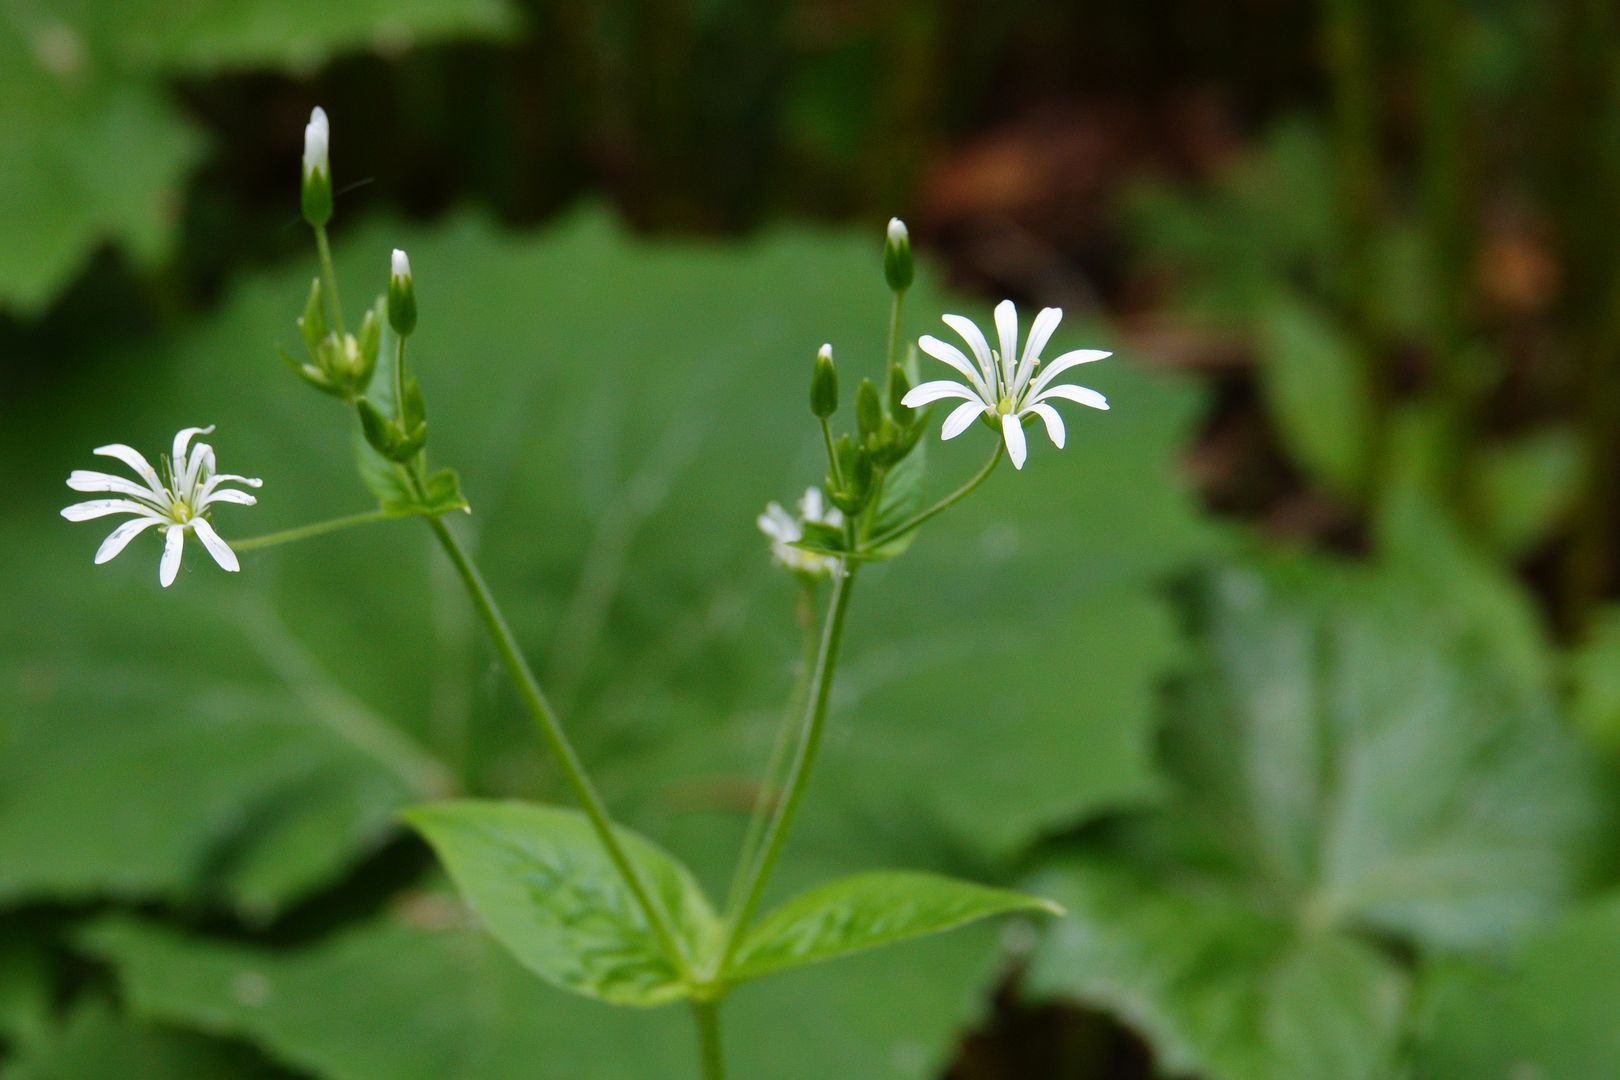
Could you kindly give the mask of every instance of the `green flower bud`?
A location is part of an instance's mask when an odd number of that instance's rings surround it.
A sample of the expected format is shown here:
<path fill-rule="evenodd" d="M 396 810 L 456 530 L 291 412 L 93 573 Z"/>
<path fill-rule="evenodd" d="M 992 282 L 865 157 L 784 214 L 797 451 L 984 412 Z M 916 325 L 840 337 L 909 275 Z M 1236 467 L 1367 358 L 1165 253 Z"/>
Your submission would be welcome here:
<path fill-rule="evenodd" d="M 416 326 L 417 314 L 414 286 L 408 257 L 403 250 L 393 249 L 387 300 L 387 308 L 389 323 L 393 330 L 402 337 L 410 336 Z"/>
<path fill-rule="evenodd" d="M 810 406 L 812 414 L 818 418 L 825 420 L 837 411 L 839 395 L 836 369 L 833 362 L 831 344 L 824 344 L 817 353 L 810 393 Z"/>
<path fill-rule="evenodd" d="M 302 164 L 301 209 L 305 219 L 312 227 L 321 228 L 330 220 L 333 210 L 333 195 L 329 153 L 329 124 L 324 110 L 317 106 L 312 111 L 310 119 L 306 126 Z"/>
<path fill-rule="evenodd" d="M 874 383 L 869 379 L 863 379 L 857 392 L 856 409 L 858 429 L 863 442 L 868 438 L 881 430 L 883 414 L 880 396 Z"/>
<path fill-rule="evenodd" d="M 891 291 L 903 292 L 909 288 L 914 278 L 914 267 L 908 228 L 899 218 L 891 218 L 887 227 L 884 254 L 884 266 L 886 278 Z"/>

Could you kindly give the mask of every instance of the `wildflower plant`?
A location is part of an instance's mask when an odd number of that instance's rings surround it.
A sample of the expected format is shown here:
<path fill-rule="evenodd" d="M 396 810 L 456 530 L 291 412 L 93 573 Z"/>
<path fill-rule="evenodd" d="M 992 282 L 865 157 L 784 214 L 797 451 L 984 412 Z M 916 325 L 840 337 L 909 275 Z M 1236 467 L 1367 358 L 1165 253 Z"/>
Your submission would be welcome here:
<path fill-rule="evenodd" d="M 826 458 L 821 485 L 806 488 L 793 513 L 773 502 L 757 518 L 774 562 L 798 579 L 804 618 L 819 601 L 824 609 L 796 701 L 777 737 L 725 902 L 717 907 L 676 857 L 615 822 L 452 519 L 473 510 L 453 469 L 432 466 L 425 395 L 407 347 L 419 320 L 412 264 L 404 251 L 391 252 L 385 286 L 350 332 L 326 235 L 333 207 L 329 119 L 316 108 L 305 131 L 300 207 L 314 235 L 318 266 L 296 326 L 304 356 L 281 355 L 299 379 L 343 404 L 362 440 L 361 476 L 378 499 L 374 509 L 227 544 L 209 520 L 217 504 L 253 505 L 256 479 L 216 472 L 213 448 L 193 441 L 211 428 L 181 430 L 162 475 L 135 449 L 115 443 L 95 452 L 124 461 L 139 480 L 79 470 L 68 479 L 73 490 L 107 496 L 67 507 L 70 521 L 129 513 L 95 555 L 103 563 L 151 528 L 165 536 L 159 579 L 174 582 L 186 533 L 193 533 L 223 569 L 238 570 L 235 552 L 307 540 L 342 529 L 402 518 L 420 518 L 448 559 L 537 733 L 574 798 L 572 808 L 463 798 L 408 809 L 404 819 L 424 836 L 489 934 L 531 970 L 560 988 L 609 1003 L 639 1008 L 686 1001 L 696 1018 L 701 1075 L 712 1080 L 725 1075 L 719 1008 L 729 992 L 744 982 L 999 915 L 1058 913 L 1048 900 L 932 874 L 899 870 L 864 873 L 824 883 L 761 915 L 762 899 L 787 846 L 821 748 L 855 583 L 865 564 L 903 556 L 921 528 L 982 486 L 1006 455 L 1021 469 L 1027 456 L 1023 428 L 1040 420 L 1058 448 L 1066 439 L 1053 399 L 1107 408 L 1097 392 L 1055 380 L 1065 370 L 1109 355 L 1092 349 L 1041 359 L 1062 314 L 1050 307 L 1037 315 L 1020 351 L 1013 304 L 996 308 L 999 351 L 965 317 L 945 315 L 972 355 L 929 336 L 918 343 L 922 351 L 953 368 L 965 381 L 919 382 L 917 352 L 901 342 L 901 311 L 914 274 L 909 234 L 898 218 L 888 224 L 882 261 L 891 303 L 882 370 L 857 381 L 847 411 L 831 344 L 820 347 L 809 366 L 809 411 Z M 960 399 L 944 421 L 942 436 L 953 439 L 981 418 L 995 435 L 988 461 L 957 488 L 932 502 L 925 499 L 925 439 L 933 403 Z"/>

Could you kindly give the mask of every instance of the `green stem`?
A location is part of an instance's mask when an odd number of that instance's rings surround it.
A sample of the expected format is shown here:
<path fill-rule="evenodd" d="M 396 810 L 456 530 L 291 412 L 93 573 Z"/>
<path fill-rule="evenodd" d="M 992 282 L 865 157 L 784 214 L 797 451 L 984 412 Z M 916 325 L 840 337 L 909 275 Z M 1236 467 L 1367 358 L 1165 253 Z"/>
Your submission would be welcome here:
<path fill-rule="evenodd" d="M 779 857 L 806 790 L 824 732 L 827 708 L 846 616 L 857 565 L 841 561 L 834 571 L 834 584 L 811 685 L 810 700 L 789 775 L 785 794 L 777 807 L 741 895 L 741 901 L 729 915 L 717 975 L 725 971 L 760 902 L 764 888 Z"/>
<path fill-rule="evenodd" d="M 456 569 L 523 704 L 531 714 L 541 736 L 601 842 L 670 959 L 689 972 L 692 964 L 673 932 L 664 912 L 655 902 L 631 862 L 613 826 L 604 803 L 585 772 L 584 766 L 565 734 L 484 579 L 459 540 L 439 517 L 428 517 L 427 522 Z"/>
<path fill-rule="evenodd" d="M 877 549 L 907 534 L 964 498 L 984 482 L 999 464 L 1004 452 L 1004 444 L 998 436 L 993 455 L 978 472 L 960 487 L 931 506 L 865 543 L 863 547 L 869 550 Z"/>
<path fill-rule="evenodd" d="M 725 1070 L 717 1002 L 693 1000 L 692 1007 L 699 1034 L 700 1052 L 704 1080 L 725 1080 Z"/>
<path fill-rule="evenodd" d="M 228 545 L 237 552 L 274 546 L 306 539 L 350 528 L 394 519 L 397 515 L 379 509 L 313 523 L 285 530 L 237 540 L 231 540 Z"/>
<path fill-rule="evenodd" d="M 844 482 L 841 469 L 835 449 L 829 423 L 826 418 L 820 418 L 820 426 L 829 463 L 829 471 L 835 483 L 839 488 L 843 487 Z"/>
<path fill-rule="evenodd" d="M 803 629 L 803 656 L 767 762 L 764 777 L 741 847 L 733 878 L 727 893 L 726 911 L 734 907 L 745 884 L 746 875 L 758 853 L 759 843 L 770 817 L 771 808 L 775 805 L 775 793 L 780 790 L 780 776 L 786 765 L 794 731 L 793 721 L 801 714 L 816 658 L 819 641 L 814 629 L 812 609 L 816 590 L 807 582 L 799 596 L 799 620 Z"/>
<path fill-rule="evenodd" d="M 900 317 L 903 300 L 905 295 L 904 291 L 896 291 L 892 295 L 888 337 L 886 371 L 892 371 L 899 363 Z"/>
<path fill-rule="evenodd" d="M 314 227 L 321 270 L 326 292 L 330 302 L 334 325 L 341 336 L 345 331 L 336 276 L 325 225 Z"/>

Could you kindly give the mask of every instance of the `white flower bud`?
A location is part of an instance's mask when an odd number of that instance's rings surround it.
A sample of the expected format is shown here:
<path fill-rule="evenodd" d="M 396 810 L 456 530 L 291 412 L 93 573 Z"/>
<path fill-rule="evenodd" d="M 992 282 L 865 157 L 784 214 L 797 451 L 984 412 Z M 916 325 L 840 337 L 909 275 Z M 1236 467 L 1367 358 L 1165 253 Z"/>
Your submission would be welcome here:
<path fill-rule="evenodd" d="M 305 131 L 303 158 L 303 166 L 306 178 L 317 172 L 329 174 L 329 122 L 326 114 L 321 107 L 317 106 L 313 109 Z"/>
<path fill-rule="evenodd" d="M 396 248 L 392 250 L 391 261 L 391 278 L 409 282 L 411 278 L 411 272 L 409 260 L 405 251 Z"/>

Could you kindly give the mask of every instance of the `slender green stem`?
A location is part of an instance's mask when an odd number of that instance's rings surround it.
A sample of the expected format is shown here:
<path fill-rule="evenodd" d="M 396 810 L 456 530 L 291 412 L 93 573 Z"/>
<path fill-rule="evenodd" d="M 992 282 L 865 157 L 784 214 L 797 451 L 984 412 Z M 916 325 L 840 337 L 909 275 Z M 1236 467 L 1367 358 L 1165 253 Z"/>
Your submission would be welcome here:
<path fill-rule="evenodd" d="M 964 498 L 984 482 L 999 464 L 1004 452 L 1004 443 L 998 438 L 992 456 L 978 472 L 960 487 L 931 506 L 866 542 L 864 546 L 869 549 L 876 549 L 907 534 Z"/>
<path fill-rule="evenodd" d="M 633 866 L 611 822 L 606 806 L 588 777 L 582 763 L 563 730 L 484 579 L 459 540 L 439 517 L 428 517 L 428 523 L 461 578 L 472 601 L 521 700 L 531 714 L 541 736 L 601 842 L 625 882 L 667 955 L 685 970 L 691 971 L 691 961 L 675 936 L 662 908 L 658 906 Z"/>
<path fill-rule="evenodd" d="M 824 732 L 827 708 L 857 565 L 841 561 L 834 571 L 834 584 L 811 685 L 810 698 L 784 794 L 775 811 L 758 854 L 754 860 L 738 905 L 729 913 L 725 940 L 720 954 L 719 973 L 726 969 L 761 900 L 762 893 L 781 852 L 805 793 Z"/>
<path fill-rule="evenodd" d="M 769 756 L 762 783 L 744 836 L 735 870 L 727 895 L 726 910 L 731 910 L 739 898 L 759 846 L 780 786 L 782 772 L 786 767 L 795 729 L 794 721 L 801 715 L 817 655 L 819 640 L 815 630 L 813 612 L 815 588 L 807 583 L 801 591 L 798 605 L 800 622 L 803 629 L 803 656 Z"/>
<path fill-rule="evenodd" d="M 397 335 L 393 369 L 393 379 L 395 416 L 403 425 L 405 416 L 404 387 L 405 357 L 406 342 L 404 335 Z"/>
<path fill-rule="evenodd" d="M 829 463 L 829 471 L 836 485 L 842 489 L 844 482 L 841 469 L 835 449 L 829 423 L 826 418 L 820 418 L 820 426 Z"/>
<path fill-rule="evenodd" d="M 703 1080 L 724 1080 L 725 1074 L 723 1051 L 719 1022 L 718 1002 L 693 1000 L 692 1007 L 698 1030 Z"/>
<path fill-rule="evenodd" d="M 322 276 L 324 280 L 325 290 L 329 299 L 334 325 L 340 335 L 345 332 L 337 281 L 326 229 L 323 224 L 314 228 Z"/>
<path fill-rule="evenodd" d="M 399 516 L 379 509 L 326 520 L 267 534 L 230 541 L 230 546 L 238 552 L 274 546 L 306 539 L 350 528 L 391 520 Z"/>
<path fill-rule="evenodd" d="M 899 363 L 899 349 L 901 310 L 905 294 L 904 291 L 895 291 L 892 296 L 887 348 L 887 356 L 886 371 L 894 369 Z"/>

